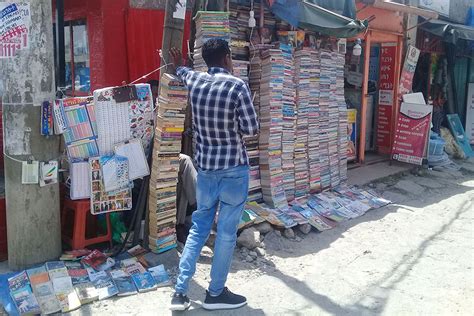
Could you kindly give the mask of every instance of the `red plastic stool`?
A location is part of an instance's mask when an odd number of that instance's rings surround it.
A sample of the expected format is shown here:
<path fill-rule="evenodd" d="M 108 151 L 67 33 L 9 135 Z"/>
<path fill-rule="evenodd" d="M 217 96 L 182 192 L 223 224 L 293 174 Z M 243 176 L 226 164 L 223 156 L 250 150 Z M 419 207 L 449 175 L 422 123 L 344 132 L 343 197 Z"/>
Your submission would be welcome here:
<path fill-rule="evenodd" d="M 90 213 L 90 200 L 78 200 L 74 201 L 66 198 L 64 204 L 61 215 L 62 237 L 63 241 L 69 244 L 74 249 L 83 249 L 90 245 L 107 242 L 112 246 L 112 230 L 109 213 L 105 214 L 107 230 L 104 235 L 97 235 L 97 216 Z M 92 225 L 96 229 L 91 229 Z"/>

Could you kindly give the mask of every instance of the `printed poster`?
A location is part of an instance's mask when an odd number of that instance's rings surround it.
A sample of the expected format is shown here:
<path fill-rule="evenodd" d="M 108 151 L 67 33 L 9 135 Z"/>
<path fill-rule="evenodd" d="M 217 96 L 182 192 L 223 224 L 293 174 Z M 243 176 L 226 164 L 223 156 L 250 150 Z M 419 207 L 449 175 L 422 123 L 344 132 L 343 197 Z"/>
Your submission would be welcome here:
<path fill-rule="evenodd" d="M 392 153 L 392 158 L 399 161 L 419 165 L 421 165 L 424 157 L 431 124 L 432 110 L 432 106 L 421 104 L 405 103 L 404 101 L 401 105 L 396 125 Z"/>
<path fill-rule="evenodd" d="M 392 112 L 392 107 L 395 101 L 394 91 L 395 67 L 395 61 L 397 48 L 396 43 L 382 43 L 380 51 L 380 60 L 379 83 L 379 92 L 377 124 L 377 148 L 380 153 L 390 153 L 391 142 Z"/>
<path fill-rule="evenodd" d="M 352 161 L 356 160 L 357 154 L 356 147 L 357 149 L 357 144 L 356 139 L 357 141 L 356 132 L 357 110 L 355 109 L 348 109 L 347 111 L 348 117 L 347 134 L 348 140 L 347 157 L 348 161 Z"/>
<path fill-rule="evenodd" d="M 0 2 L 0 59 L 13 58 L 17 53 L 17 52 L 23 49 L 28 48 L 29 44 L 28 38 L 29 34 L 29 28 L 31 19 L 29 3 L 21 2 Z"/>
<path fill-rule="evenodd" d="M 91 195 L 90 199 L 91 203 L 91 213 L 94 215 L 119 211 L 130 210 L 132 207 L 132 191 L 130 187 L 124 190 L 113 192 L 106 192 L 103 183 L 103 179 L 102 170 L 99 157 L 89 158 L 91 186 Z"/>

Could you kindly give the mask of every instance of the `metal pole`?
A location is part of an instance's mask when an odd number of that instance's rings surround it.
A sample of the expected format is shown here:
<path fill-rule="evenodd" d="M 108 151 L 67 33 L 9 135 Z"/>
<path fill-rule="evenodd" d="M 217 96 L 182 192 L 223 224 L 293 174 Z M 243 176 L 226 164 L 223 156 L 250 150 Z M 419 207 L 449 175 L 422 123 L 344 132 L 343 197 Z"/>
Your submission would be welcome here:
<path fill-rule="evenodd" d="M 366 122 L 367 118 L 367 105 L 368 89 L 369 71 L 370 57 L 371 37 L 371 33 L 370 29 L 367 33 L 365 40 L 364 60 L 363 77 L 362 92 L 361 109 L 360 118 L 361 116 L 360 129 L 359 154 L 359 163 L 364 163 L 365 159 L 366 133 L 367 126 Z"/>

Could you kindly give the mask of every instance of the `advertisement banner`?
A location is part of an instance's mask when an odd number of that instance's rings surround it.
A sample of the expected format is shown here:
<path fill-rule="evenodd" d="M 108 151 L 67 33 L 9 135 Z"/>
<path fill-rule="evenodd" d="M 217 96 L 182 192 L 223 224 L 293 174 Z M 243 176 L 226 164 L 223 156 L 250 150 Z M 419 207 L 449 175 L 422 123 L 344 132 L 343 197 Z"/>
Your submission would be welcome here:
<path fill-rule="evenodd" d="M 392 158 L 399 161 L 418 165 L 422 164 L 426 149 L 427 142 L 429 135 L 432 113 L 432 106 L 423 104 L 403 103 L 402 102 L 396 125 L 392 153 Z"/>
<path fill-rule="evenodd" d="M 397 47 L 395 43 L 382 43 L 380 51 L 380 60 L 379 83 L 379 91 L 377 125 L 377 148 L 380 153 L 390 153 L 391 141 L 390 135 L 392 124 L 392 107 L 395 101 L 394 91 L 395 73 L 395 63 Z"/>
<path fill-rule="evenodd" d="M 417 64 L 420 54 L 420 50 L 410 45 L 408 48 L 400 78 L 400 82 L 399 93 L 400 95 L 407 94 L 411 92 L 412 88 L 413 79 Z"/>
<path fill-rule="evenodd" d="M 357 118 L 357 110 L 355 109 L 349 109 L 347 110 L 348 120 L 348 125 L 347 134 L 348 140 L 347 157 L 348 161 L 352 161 L 356 160 L 357 156 L 357 130 L 356 126 Z"/>
<path fill-rule="evenodd" d="M 0 5 L 0 58 L 10 58 L 16 55 L 18 51 L 29 47 L 28 36 L 31 17 L 30 14 L 30 8 L 28 3 L 20 3 L 2 2 Z"/>

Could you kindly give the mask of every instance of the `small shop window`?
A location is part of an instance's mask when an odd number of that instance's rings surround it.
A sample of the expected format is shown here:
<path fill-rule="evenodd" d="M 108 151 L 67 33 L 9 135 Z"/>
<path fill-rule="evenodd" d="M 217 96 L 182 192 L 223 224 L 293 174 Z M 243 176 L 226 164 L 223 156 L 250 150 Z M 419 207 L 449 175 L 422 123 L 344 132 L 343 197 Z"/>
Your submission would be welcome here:
<path fill-rule="evenodd" d="M 87 95 L 90 91 L 90 56 L 89 52 L 87 28 L 85 20 L 77 20 L 75 21 L 69 21 L 65 22 L 64 30 L 65 42 L 65 58 L 66 66 L 65 73 L 66 93 L 74 96 L 79 95 Z"/>

